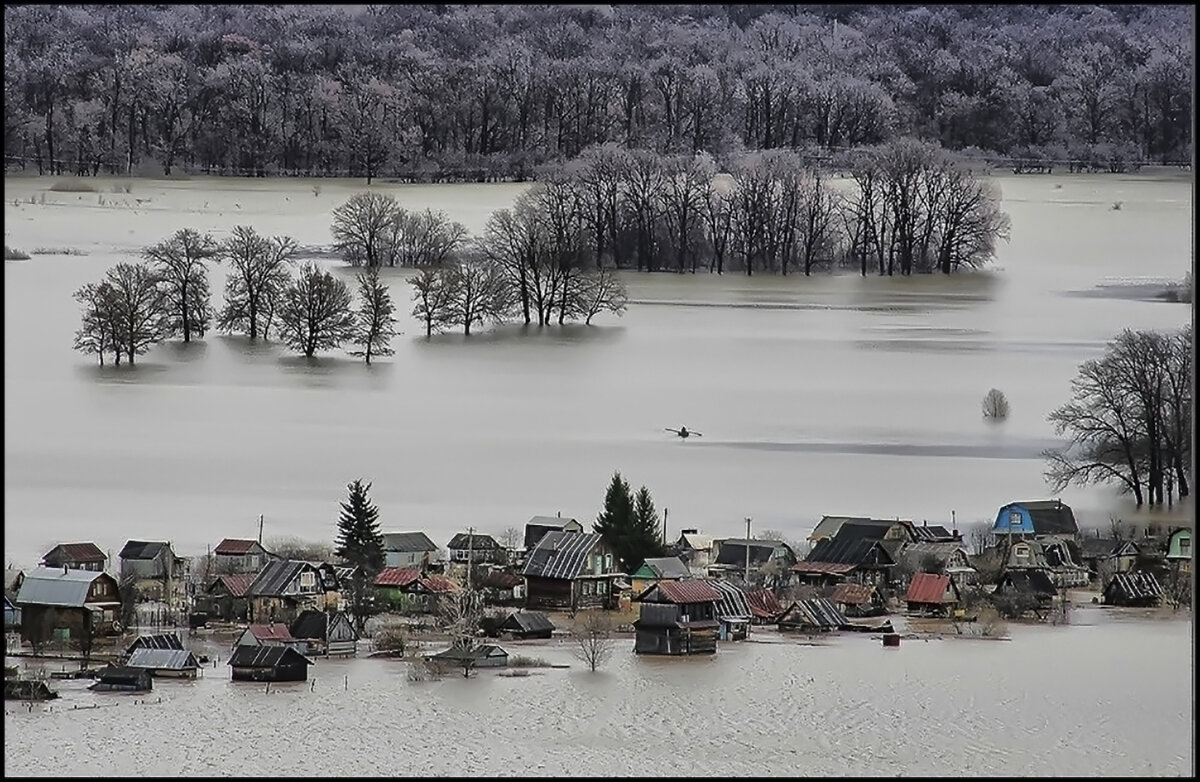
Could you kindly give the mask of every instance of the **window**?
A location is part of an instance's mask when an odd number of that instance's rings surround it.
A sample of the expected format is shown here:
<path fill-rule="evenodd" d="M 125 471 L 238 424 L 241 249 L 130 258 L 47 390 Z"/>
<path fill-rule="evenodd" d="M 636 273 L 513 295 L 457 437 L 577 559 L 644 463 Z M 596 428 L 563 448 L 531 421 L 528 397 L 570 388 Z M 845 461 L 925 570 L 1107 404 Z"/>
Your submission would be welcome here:
<path fill-rule="evenodd" d="M 301 591 L 316 592 L 316 574 L 311 571 L 306 571 L 299 574 L 299 586 Z"/>
<path fill-rule="evenodd" d="M 1022 517 L 1019 511 L 1012 511 L 1009 515 L 1009 525 L 1014 527 L 1021 526 L 1022 522 Z"/>
<path fill-rule="evenodd" d="M 1190 556 L 1190 538 L 1188 537 L 1181 536 L 1179 540 L 1179 551 L 1182 556 Z"/>
<path fill-rule="evenodd" d="M 1030 555 L 1030 549 L 1028 545 L 1024 544 L 1019 544 L 1013 547 L 1014 556 L 1019 559 L 1028 559 Z"/>
<path fill-rule="evenodd" d="M 613 554 L 605 554 L 604 558 L 604 562 L 605 572 L 611 572 L 613 569 Z"/>

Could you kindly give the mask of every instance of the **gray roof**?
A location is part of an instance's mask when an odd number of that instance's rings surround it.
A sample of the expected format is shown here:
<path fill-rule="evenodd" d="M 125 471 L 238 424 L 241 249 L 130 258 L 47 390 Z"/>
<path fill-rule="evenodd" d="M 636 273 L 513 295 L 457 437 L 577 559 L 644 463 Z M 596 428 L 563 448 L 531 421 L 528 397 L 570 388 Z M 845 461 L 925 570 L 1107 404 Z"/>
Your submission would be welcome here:
<path fill-rule="evenodd" d="M 194 654 L 188 650 L 178 649 L 157 649 L 141 648 L 133 652 L 126 665 L 132 668 L 175 670 L 198 669 L 200 664 Z"/>
<path fill-rule="evenodd" d="M 721 600 L 717 603 L 716 614 L 719 619 L 750 619 L 752 615 L 745 593 L 741 588 L 729 582 L 718 579 L 705 579 L 708 584 L 721 594 Z"/>
<path fill-rule="evenodd" d="M 318 582 L 326 591 L 337 588 L 335 584 L 325 583 L 325 574 L 322 570 L 323 564 L 297 560 L 274 560 L 267 564 L 245 591 L 245 597 L 266 597 L 281 596 L 285 594 L 284 590 L 301 571 L 311 569 L 317 572 Z"/>
<path fill-rule="evenodd" d="M 781 541 L 767 540 L 725 539 L 720 541 L 716 560 L 717 564 L 736 565 L 745 564 L 747 545 L 750 551 L 750 559 L 752 564 L 761 564 L 770 560 L 777 548 L 784 547 L 791 551 L 791 547 Z"/>
<path fill-rule="evenodd" d="M 151 560 L 157 557 L 164 548 L 169 549 L 169 544 L 165 542 L 151 542 L 130 540 L 124 546 L 119 554 L 119 558 L 125 560 Z"/>
<path fill-rule="evenodd" d="M 528 554 L 522 575 L 556 579 L 573 579 L 579 575 L 586 565 L 588 554 L 602 541 L 598 534 L 557 531 L 550 531 L 544 535 L 533 550 Z"/>
<path fill-rule="evenodd" d="M 692 575 L 686 565 L 677 557 L 657 557 L 644 559 L 644 565 L 650 569 L 659 579 L 688 578 Z"/>
<path fill-rule="evenodd" d="M 438 552 L 439 548 L 424 532 L 388 532 L 382 534 L 385 551 L 396 552 L 412 553 L 426 552 Z"/>
<path fill-rule="evenodd" d="M 527 552 L 533 550 L 547 532 L 554 531 L 563 531 L 567 524 L 572 523 L 579 526 L 582 532 L 582 526 L 576 519 L 568 517 L 534 516 L 525 524 L 524 548 Z"/>
<path fill-rule="evenodd" d="M 837 629 L 844 625 L 848 624 L 848 620 L 832 601 L 826 598 L 817 598 L 795 600 L 778 620 L 780 624 L 795 625 L 804 628 Z"/>
<path fill-rule="evenodd" d="M 302 661 L 305 665 L 312 665 L 313 661 L 290 646 L 240 646 L 236 647 L 227 664 L 234 667 L 271 668 L 284 662 Z"/>
<path fill-rule="evenodd" d="M 555 628 L 552 622 L 545 613 L 538 611 L 521 610 L 513 613 L 502 623 L 501 628 L 509 630 L 515 630 L 521 632 L 533 632 L 549 630 L 553 631 Z"/>
<path fill-rule="evenodd" d="M 473 550 L 497 550 L 503 548 L 491 535 L 476 533 L 472 534 L 464 533 L 458 533 L 452 538 L 447 547 L 448 549 Z"/>
<path fill-rule="evenodd" d="M 67 570 L 40 567 L 28 571 L 22 581 L 16 601 L 18 605 L 28 604 L 73 607 L 84 607 L 91 584 L 98 578 L 108 575 L 101 571 Z"/>
<path fill-rule="evenodd" d="M 134 640 L 126 650 L 126 654 L 131 654 L 140 649 L 169 650 L 183 650 L 181 638 L 175 633 L 152 635 L 143 635 Z"/>

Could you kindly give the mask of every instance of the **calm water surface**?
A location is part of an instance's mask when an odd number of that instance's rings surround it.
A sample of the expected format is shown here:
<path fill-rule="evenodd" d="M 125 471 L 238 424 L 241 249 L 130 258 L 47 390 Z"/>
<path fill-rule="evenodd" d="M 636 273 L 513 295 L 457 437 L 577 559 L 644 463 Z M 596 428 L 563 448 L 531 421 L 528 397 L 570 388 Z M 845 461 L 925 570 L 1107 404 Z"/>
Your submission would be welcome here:
<path fill-rule="evenodd" d="M 741 534 L 743 517 L 802 539 L 824 513 L 898 516 L 960 525 L 991 517 L 1007 501 L 1049 497 L 1039 452 L 1056 441 L 1045 414 L 1067 399 L 1075 370 L 1123 328 L 1176 328 L 1190 321 L 1191 307 L 1146 299 L 1143 288 L 1181 277 L 1191 265 L 1191 180 L 1182 177 L 1056 176 L 998 177 L 1014 235 L 990 273 L 906 279 L 630 276 L 630 311 L 595 325 L 422 338 L 418 323 L 406 318 L 392 359 L 370 367 L 339 353 L 312 362 L 232 336 L 159 346 L 130 369 L 99 368 L 70 347 L 80 314 L 71 292 L 179 228 L 191 226 L 223 236 L 239 222 L 316 247 L 329 245 L 329 211 L 359 187 L 274 180 L 135 181 L 131 192 L 51 193 L 48 179 L 5 180 L 6 243 L 27 250 L 79 250 L 5 264 L 5 561 L 29 567 L 57 541 L 92 540 L 115 554 L 127 538 L 170 539 L 181 554 L 199 554 L 225 536 L 254 537 L 262 513 L 266 535 L 330 541 L 347 481 L 370 479 L 385 530 L 425 530 L 440 544 L 468 526 L 494 534 L 540 513 L 595 518 L 612 470 L 650 488 L 674 535 L 683 526 L 721 536 Z M 709 660 L 665 663 L 620 656 L 603 675 L 557 670 L 540 677 L 439 683 L 417 690 L 376 662 L 321 663 L 315 695 L 302 686 L 263 698 L 218 676 L 161 688 L 164 704 L 81 713 L 62 710 L 6 717 L 6 763 L 33 772 L 163 771 L 314 771 L 341 773 L 520 770 L 643 773 L 646 768 L 751 773 L 1185 773 L 1190 766 L 1190 691 L 1178 678 L 1191 661 L 1187 623 L 1024 629 L 1012 643 L 917 643 L 889 656 L 860 637 L 833 641 L 835 649 L 749 644 Z M 443 209 L 475 231 L 520 191 L 515 184 L 385 187 L 410 207 Z M 1074 488 L 1061 494 L 1085 524 L 1106 525 L 1110 514 L 1133 518 L 1132 504 L 1105 488 Z M 980 399 L 993 386 L 1008 394 L 1012 417 L 998 428 L 980 420 Z M 311 720 L 358 713 L 354 732 L 311 730 Z M 673 440 L 662 429 L 683 424 L 705 434 L 702 439 Z M 224 749 L 231 723 L 245 736 L 235 757 Z M 394 753 L 357 755 L 357 735 Z M 392 292 L 406 312 L 410 292 L 397 271 Z M 213 268 L 212 289 L 223 290 L 224 269 Z M 280 740 L 303 730 L 303 745 Z"/>

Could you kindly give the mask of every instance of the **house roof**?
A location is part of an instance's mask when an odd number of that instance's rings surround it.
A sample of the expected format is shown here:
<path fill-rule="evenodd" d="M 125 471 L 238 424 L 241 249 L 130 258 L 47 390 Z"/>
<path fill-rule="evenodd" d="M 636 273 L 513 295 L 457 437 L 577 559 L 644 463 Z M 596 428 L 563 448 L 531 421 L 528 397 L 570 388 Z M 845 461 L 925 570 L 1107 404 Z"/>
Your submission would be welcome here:
<path fill-rule="evenodd" d="M 136 668 L 175 670 L 199 669 L 199 663 L 194 654 L 188 650 L 177 649 L 141 648 L 134 651 L 130 656 L 126 664 L 129 668 Z"/>
<path fill-rule="evenodd" d="M 805 626 L 826 629 L 837 629 L 848 623 L 847 617 L 828 598 L 813 597 L 794 601 L 779 617 L 780 622 L 795 622 Z"/>
<path fill-rule="evenodd" d="M 691 574 L 686 565 L 677 557 L 658 557 L 645 559 L 643 565 L 651 571 L 656 578 L 663 579 L 689 578 Z"/>
<path fill-rule="evenodd" d="M 678 541 L 691 550 L 711 550 L 715 540 L 714 536 L 695 533 L 682 533 Z"/>
<path fill-rule="evenodd" d="M 143 635 L 134 640 L 126 649 L 126 654 L 131 654 L 137 650 L 142 649 L 165 650 L 179 650 L 183 649 L 182 641 L 178 635 L 174 633 Z"/>
<path fill-rule="evenodd" d="M 588 556 L 601 541 L 601 536 L 591 533 L 559 531 L 549 531 L 538 542 L 536 546 L 528 555 L 522 575 L 555 579 L 575 579 L 586 564 Z"/>
<path fill-rule="evenodd" d="M 238 646 L 228 660 L 228 665 L 235 667 L 262 668 L 271 668 L 282 663 L 290 663 L 301 662 L 306 665 L 312 665 L 313 661 L 290 646 Z"/>
<path fill-rule="evenodd" d="M 752 564 L 759 565 L 769 561 L 776 548 L 787 545 L 781 541 L 734 539 L 725 539 L 720 541 L 716 562 L 717 564 L 736 565 L 745 563 L 747 545 L 750 550 L 750 560 Z"/>
<path fill-rule="evenodd" d="M 1151 572 L 1132 572 L 1115 575 L 1104 588 L 1105 603 L 1109 602 L 1111 597 L 1120 596 L 1130 600 L 1162 597 L 1165 591 Z"/>
<path fill-rule="evenodd" d="M 101 549 L 93 542 L 80 542 L 76 543 L 66 543 L 57 545 L 43 557 L 43 561 L 58 550 L 68 561 L 106 561 L 107 557 Z"/>
<path fill-rule="evenodd" d="M 214 554 L 237 556 L 244 555 L 261 546 L 256 540 L 248 539 L 234 539 L 226 538 L 221 541 L 214 550 Z"/>
<path fill-rule="evenodd" d="M 1058 500 L 1046 500 L 1042 501 L 1023 501 L 1010 504 L 1018 505 L 1029 512 L 1035 534 L 1043 535 L 1064 534 L 1078 534 L 1078 526 L 1071 507 Z"/>
<path fill-rule="evenodd" d="M 385 551 L 406 553 L 437 552 L 440 548 L 423 532 L 387 532 L 381 534 Z"/>
<path fill-rule="evenodd" d="M 1016 592 L 1030 592 L 1034 594 L 1053 597 L 1057 592 L 1053 582 L 1047 573 L 1042 570 L 1010 570 L 1005 571 L 998 588 L 1002 588 L 1006 583 L 1011 585 Z"/>
<path fill-rule="evenodd" d="M 894 559 L 882 545 L 880 538 L 862 534 L 857 525 L 845 524 L 835 537 L 820 540 L 816 543 L 803 564 L 816 563 L 828 563 L 854 566 L 895 564 Z"/>
<path fill-rule="evenodd" d="M 326 613 L 322 611 L 308 609 L 301 612 L 288 628 L 288 632 L 296 639 L 326 639 L 328 617 Z"/>
<path fill-rule="evenodd" d="M 919 542 L 904 543 L 898 550 L 898 560 L 902 560 L 914 568 L 918 568 L 927 557 L 934 557 L 943 567 L 955 552 L 961 550 L 966 556 L 966 550 L 959 542 L 949 541 L 917 541 Z"/>
<path fill-rule="evenodd" d="M 505 590 L 510 589 L 523 583 L 523 580 L 521 576 L 503 571 L 493 570 L 484 577 L 481 583 L 482 587 Z"/>
<path fill-rule="evenodd" d="M 276 641 L 284 643 L 296 642 L 298 639 L 292 635 L 287 625 L 280 623 L 271 623 L 269 624 L 250 624 L 247 629 L 250 634 L 260 642 L 267 641 Z"/>
<path fill-rule="evenodd" d="M 686 604 L 711 602 L 716 603 L 722 599 L 722 594 L 703 579 L 687 578 L 681 580 L 671 581 L 659 581 L 642 591 L 634 600 L 649 602 L 664 602 L 676 604 Z"/>
<path fill-rule="evenodd" d="M 745 594 L 747 602 L 753 615 L 762 618 L 770 618 L 778 615 L 783 608 L 774 594 L 768 587 L 751 590 L 747 590 Z"/>
<path fill-rule="evenodd" d="M 421 567 L 413 566 L 404 568 L 394 567 L 386 567 L 381 570 L 374 580 L 374 586 L 392 586 L 403 587 L 419 580 L 421 576 Z"/>
<path fill-rule="evenodd" d="M 879 529 L 879 537 L 882 538 L 883 534 L 897 524 L 905 523 L 901 520 L 895 519 L 876 519 L 865 517 L 827 516 L 823 516 L 809 537 L 810 542 L 825 537 L 833 537 L 838 534 L 843 526 L 847 523 L 872 526 Z"/>
<path fill-rule="evenodd" d="M 947 530 L 944 526 L 921 524 L 923 525 L 909 524 L 908 526 L 916 541 L 920 542 L 924 541 L 929 542 L 945 542 L 954 541 L 955 537 L 951 531 Z"/>
<path fill-rule="evenodd" d="M 911 580 L 905 598 L 905 602 L 924 603 L 933 603 L 940 604 L 946 601 L 946 592 L 951 581 L 950 576 L 945 574 L 915 573 Z"/>
<path fill-rule="evenodd" d="M 461 585 L 453 579 L 442 575 L 433 574 L 421 578 L 420 582 L 428 591 L 438 593 L 444 593 L 457 592 L 461 590 Z"/>
<path fill-rule="evenodd" d="M 447 547 L 448 549 L 465 550 L 497 550 L 503 548 L 491 535 L 476 533 L 472 534 L 464 533 L 458 533 L 452 538 Z"/>
<path fill-rule="evenodd" d="M 852 564 L 844 564 L 824 562 L 811 562 L 806 560 L 798 563 L 791 568 L 792 572 L 811 574 L 843 575 L 853 570 L 857 566 Z"/>
<path fill-rule="evenodd" d="M 753 615 L 744 590 L 732 583 L 718 579 L 705 579 L 706 583 L 719 593 L 721 598 L 717 603 L 716 614 L 719 619 L 748 619 Z"/>
<path fill-rule="evenodd" d="M 546 533 L 552 531 L 564 531 L 565 526 L 569 523 L 580 524 L 576 519 L 550 516 L 532 516 L 525 526 L 524 547 L 526 551 L 532 550 Z"/>
<path fill-rule="evenodd" d="M 849 582 L 844 582 L 836 585 L 829 598 L 832 602 L 850 605 L 861 605 L 870 603 L 875 590 L 874 586 Z"/>
<path fill-rule="evenodd" d="M 545 613 L 538 611 L 521 610 L 511 613 L 501 625 L 501 629 L 514 630 L 522 632 L 534 632 L 552 630 L 556 627 Z"/>
<path fill-rule="evenodd" d="M 1139 549 L 1134 542 L 1106 538 L 1084 537 L 1079 544 L 1082 557 L 1091 558 L 1099 558 L 1119 555 L 1122 548 L 1133 547 L 1132 553 L 1137 553 Z"/>
<path fill-rule="evenodd" d="M 477 660 L 492 657 L 508 657 L 507 652 L 497 645 L 485 644 L 474 648 L 469 651 L 459 646 L 454 646 L 437 654 L 431 655 L 432 659 L 461 661 L 466 660 Z"/>
<path fill-rule="evenodd" d="M 159 556 L 163 549 L 171 550 L 168 542 L 151 542 L 130 540 L 124 546 L 119 554 L 119 558 L 123 560 L 152 560 Z"/>
<path fill-rule="evenodd" d="M 58 568 L 39 568 L 28 571 L 23 578 L 16 600 L 17 605 L 47 605 L 69 607 L 83 607 L 85 603 L 92 583 L 100 577 L 112 578 L 102 571 L 66 570 Z"/>
<path fill-rule="evenodd" d="M 300 560 L 274 560 L 267 563 L 245 591 L 246 597 L 282 597 L 286 588 L 301 572 L 310 569 L 316 572 L 318 580 L 326 591 L 337 586 L 325 583 L 326 572 L 322 572 L 322 565 Z"/>
<path fill-rule="evenodd" d="M 98 682 L 113 684 L 137 682 L 150 675 L 146 669 L 123 666 L 109 665 L 99 670 L 97 677 Z M 96 686 L 92 685 L 89 689 Z"/>
<path fill-rule="evenodd" d="M 232 597 L 244 597 L 248 589 L 257 577 L 258 574 L 226 574 L 215 577 L 209 586 L 207 591 L 211 591 L 217 584 L 221 584 Z"/>

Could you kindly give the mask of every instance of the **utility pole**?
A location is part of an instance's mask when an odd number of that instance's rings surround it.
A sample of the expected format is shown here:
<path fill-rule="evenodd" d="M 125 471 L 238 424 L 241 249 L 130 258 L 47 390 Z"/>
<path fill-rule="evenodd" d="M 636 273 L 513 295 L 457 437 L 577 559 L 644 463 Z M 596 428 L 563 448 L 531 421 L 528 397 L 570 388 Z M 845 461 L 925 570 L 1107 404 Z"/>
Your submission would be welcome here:
<path fill-rule="evenodd" d="M 261 547 L 262 543 L 264 517 L 261 513 L 259 517 L 259 522 L 258 543 Z"/>
<path fill-rule="evenodd" d="M 471 579 L 473 560 L 473 527 L 469 527 L 468 532 L 468 551 L 467 574 L 467 581 L 466 585 L 469 592 L 471 588 Z"/>
<path fill-rule="evenodd" d="M 662 532 L 663 544 L 666 545 L 668 539 L 667 524 L 667 520 L 669 509 L 664 507 L 663 512 L 663 528 Z"/>
<path fill-rule="evenodd" d="M 746 525 L 746 547 L 745 570 L 745 583 L 748 589 L 750 584 L 750 580 L 749 576 L 750 572 L 750 550 L 751 528 L 751 517 L 747 516 L 745 519 Z"/>

